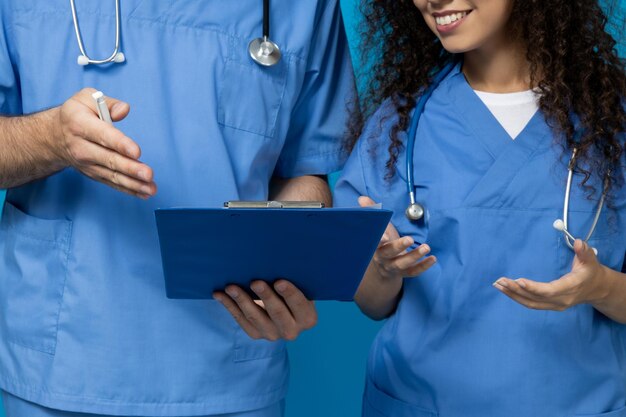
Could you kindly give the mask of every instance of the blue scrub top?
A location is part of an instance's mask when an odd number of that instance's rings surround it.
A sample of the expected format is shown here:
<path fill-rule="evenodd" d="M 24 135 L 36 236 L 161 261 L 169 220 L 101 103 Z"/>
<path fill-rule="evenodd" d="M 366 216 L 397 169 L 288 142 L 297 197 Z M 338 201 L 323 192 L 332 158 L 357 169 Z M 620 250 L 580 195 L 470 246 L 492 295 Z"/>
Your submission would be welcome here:
<path fill-rule="evenodd" d="M 259 67 L 248 55 L 248 42 L 262 34 L 262 2 L 255 0 L 225 1 L 190 0 L 178 1 L 122 0 L 122 47 L 128 61 L 121 65 L 79 67 L 75 62 L 79 53 L 68 0 L 4 0 L 0 1 L 0 113 L 25 114 L 59 105 L 83 87 L 93 87 L 132 104 L 130 116 L 116 125 L 143 148 L 142 161 L 154 168 L 159 194 L 148 202 L 122 194 L 89 179 L 72 169 L 9 191 L 0 230 L 0 387 L 20 397 L 53 408 L 92 413 L 165 416 L 201 415 L 258 409 L 281 400 L 285 394 L 288 370 L 284 344 L 251 340 L 216 301 L 166 300 L 153 210 L 160 206 L 217 207 L 229 200 L 267 199 L 269 178 L 331 173 L 341 168 L 346 155 L 341 146 L 347 103 L 353 92 L 352 68 L 337 0 L 302 1 L 280 0 L 271 1 L 271 38 L 279 44 L 284 57 L 274 68 Z M 76 0 L 86 51 L 93 57 L 109 56 L 114 45 L 115 25 L 114 1 Z"/>
<path fill-rule="evenodd" d="M 390 129 L 399 119 L 389 101 L 371 118 L 335 189 L 336 206 L 355 206 L 359 195 L 367 195 L 395 213 L 392 221 L 401 234 L 429 244 L 439 262 L 418 277 L 405 280 L 400 304 L 378 335 L 371 350 L 363 411 L 365 417 L 482 417 L 487 416 L 552 417 L 580 415 L 626 417 L 626 327 L 611 320 L 585 303 L 562 312 L 530 310 L 510 299 L 492 287 L 493 282 L 503 276 L 549 282 L 570 271 L 574 254 L 551 224 L 562 216 L 569 152 L 563 152 L 539 111 L 514 142 L 477 96 L 457 67 L 435 91 L 421 118 L 416 141 L 414 168 L 417 201 L 423 202 L 428 212 L 427 222 L 411 224 L 403 213 L 409 202 L 406 181 L 406 152 L 401 151 L 392 181 L 384 180 Z M 604 209 L 590 244 L 598 249 L 601 263 L 620 271 L 626 250 L 626 189 L 617 189 L 611 206 Z M 570 207 L 570 229 L 575 236 L 586 236 L 596 211 L 597 197 L 589 200 L 580 185 L 581 175 L 575 174 Z"/>

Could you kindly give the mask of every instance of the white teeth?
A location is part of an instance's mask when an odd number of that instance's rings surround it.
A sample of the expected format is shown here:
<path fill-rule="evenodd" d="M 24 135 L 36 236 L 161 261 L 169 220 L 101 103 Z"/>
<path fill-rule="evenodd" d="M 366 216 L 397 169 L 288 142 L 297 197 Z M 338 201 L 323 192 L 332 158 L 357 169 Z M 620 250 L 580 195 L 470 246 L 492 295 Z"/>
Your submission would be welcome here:
<path fill-rule="evenodd" d="M 460 13 L 451 14 L 444 16 L 436 17 L 435 20 L 437 25 L 443 26 L 448 25 L 464 18 L 469 13 L 465 12 L 458 12 Z"/>

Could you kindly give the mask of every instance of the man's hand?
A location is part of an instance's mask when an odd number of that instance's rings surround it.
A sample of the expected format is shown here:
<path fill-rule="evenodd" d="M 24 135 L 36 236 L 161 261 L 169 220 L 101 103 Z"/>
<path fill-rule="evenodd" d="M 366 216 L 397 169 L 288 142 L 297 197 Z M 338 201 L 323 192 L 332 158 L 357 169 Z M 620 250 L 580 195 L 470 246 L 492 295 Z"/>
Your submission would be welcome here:
<path fill-rule="evenodd" d="M 224 292 L 214 292 L 214 298 L 224 305 L 237 322 L 252 339 L 259 339 L 263 338 L 272 341 L 281 339 L 290 340 L 295 340 L 300 333 L 315 326 L 317 322 L 317 313 L 313 302 L 309 300 L 290 282 L 283 280 L 278 280 L 272 287 L 263 281 L 254 281 L 251 285 L 251 289 L 261 300 L 255 301 L 244 291 L 240 287 L 233 285 L 227 287 Z"/>
<path fill-rule="evenodd" d="M 138 160 L 141 154 L 139 146 L 115 127 L 99 119 L 95 102 L 91 95 L 97 90 L 88 88 L 82 90 L 63 104 L 58 110 L 58 123 L 59 130 L 54 136 L 59 139 L 53 144 L 55 152 L 66 164 L 75 168 L 87 176 L 120 191 L 145 199 L 154 195 L 157 191 L 152 169 Z M 123 120 L 131 109 L 128 104 L 108 97 L 107 102 L 113 121 Z"/>

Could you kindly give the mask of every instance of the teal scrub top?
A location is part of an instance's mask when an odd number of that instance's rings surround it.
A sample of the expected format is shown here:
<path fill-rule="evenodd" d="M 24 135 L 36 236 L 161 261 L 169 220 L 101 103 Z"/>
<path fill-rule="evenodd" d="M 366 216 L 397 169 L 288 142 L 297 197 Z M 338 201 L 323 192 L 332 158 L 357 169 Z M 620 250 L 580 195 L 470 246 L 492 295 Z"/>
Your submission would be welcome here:
<path fill-rule="evenodd" d="M 181 1 L 121 0 L 122 49 L 128 59 L 124 64 L 80 67 L 75 61 L 79 53 L 68 0 L 1 0 L 0 5 L 0 114 L 23 115 L 59 105 L 85 86 L 131 103 L 131 114 L 116 126 L 142 147 L 142 161 L 154 168 L 159 193 L 147 202 L 122 194 L 91 180 L 72 169 L 8 191 L 0 231 L 0 389 L 48 407 L 87 413 L 164 416 L 201 415 L 258 409 L 280 401 L 285 396 L 288 370 L 284 343 L 250 340 L 221 305 L 213 301 L 170 300 L 166 298 L 153 210 L 161 206 L 220 207 L 225 201 L 267 199 L 269 178 L 331 173 L 341 168 L 346 156 L 341 144 L 348 104 L 355 88 L 338 0 L 301 1 L 281 0 L 271 1 L 271 38 L 280 46 L 284 58 L 274 67 L 264 68 L 251 61 L 247 47 L 251 39 L 262 35 L 262 1 L 185 0 Z M 115 44 L 115 10 L 113 1 L 76 0 L 86 51 L 93 57 L 109 56 Z"/>
<path fill-rule="evenodd" d="M 395 212 L 392 221 L 400 233 L 430 246 L 438 262 L 418 277 L 405 279 L 400 304 L 381 330 L 371 348 L 363 407 L 365 417 L 473 417 L 498 416 L 515 417 L 626 416 L 626 326 L 611 320 L 587 304 L 578 305 L 563 312 L 530 310 L 491 287 L 493 282 L 503 276 L 549 282 L 570 271 L 574 253 L 566 244 L 562 234 L 552 227 L 554 220 L 561 218 L 570 151 L 564 151 L 541 112 L 537 112 L 519 136 L 513 141 L 468 84 L 458 66 L 435 91 L 427 103 L 417 131 L 414 156 L 401 151 L 391 180 L 385 180 L 390 131 L 399 118 L 390 102 L 386 102 L 369 121 L 335 188 L 336 206 L 355 206 L 359 195 L 367 195 Z M 617 188 L 610 205 L 603 210 L 596 231 L 588 243 L 599 250 L 599 262 L 620 272 L 626 251 L 626 188 Z M 596 211 L 598 194 L 590 198 L 580 184 L 583 174 L 575 173 L 571 194 L 569 227 L 574 236 L 586 236 Z M 410 223 L 403 214 L 409 203 L 405 169 L 407 157 L 413 157 L 417 201 L 424 203 L 427 212 L 426 221 Z M 602 180 L 589 182 L 599 190 Z M 406 133 L 399 138 L 406 144 Z"/>

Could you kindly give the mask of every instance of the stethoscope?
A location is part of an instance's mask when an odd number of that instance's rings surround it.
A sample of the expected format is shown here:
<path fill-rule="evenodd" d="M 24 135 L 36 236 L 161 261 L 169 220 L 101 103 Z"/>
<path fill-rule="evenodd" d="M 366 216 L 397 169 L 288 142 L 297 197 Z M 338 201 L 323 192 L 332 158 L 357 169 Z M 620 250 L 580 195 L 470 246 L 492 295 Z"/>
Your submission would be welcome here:
<path fill-rule="evenodd" d="M 416 105 L 411 119 L 406 148 L 407 150 L 406 166 L 407 186 L 410 202 L 405 212 L 405 214 L 409 221 L 416 222 L 421 221 L 426 216 L 426 210 L 423 204 L 417 203 L 415 195 L 416 186 L 415 188 L 413 158 L 417 131 L 420 118 L 424 111 L 425 105 L 441 82 L 448 76 L 458 63 L 456 60 L 447 64 L 434 78 L 432 82 L 420 97 Z M 568 165 L 568 175 L 565 193 L 563 213 L 563 219 L 554 220 L 553 227 L 564 234 L 565 240 L 568 247 L 572 249 L 576 239 L 568 230 L 568 221 L 570 194 L 572 185 L 573 175 L 576 164 L 576 156 L 577 150 L 574 149 Z M 603 191 L 590 229 L 584 240 L 586 242 L 591 238 L 595 230 L 604 205 L 605 198 L 607 190 L 609 173 L 605 179 Z M 592 248 L 596 254 L 597 256 L 597 248 Z"/>
<path fill-rule="evenodd" d="M 263 36 L 252 40 L 249 45 L 248 49 L 251 57 L 257 64 L 264 66 L 272 66 L 277 64 L 281 58 L 281 51 L 277 44 L 270 40 L 269 34 L 270 24 L 270 13 L 269 0 L 263 0 Z M 79 65 L 84 66 L 91 64 L 98 65 L 110 63 L 122 63 L 126 61 L 124 53 L 120 51 L 120 31 L 121 25 L 120 4 L 120 0 L 115 0 L 115 15 L 116 23 L 115 48 L 112 54 L 108 58 L 100 60 L 91 59 L 86 52 L 78 21 L 75 4 L 75 0 L 70 0 L 73 22 L 80 53 L 77 62 Z"/>

